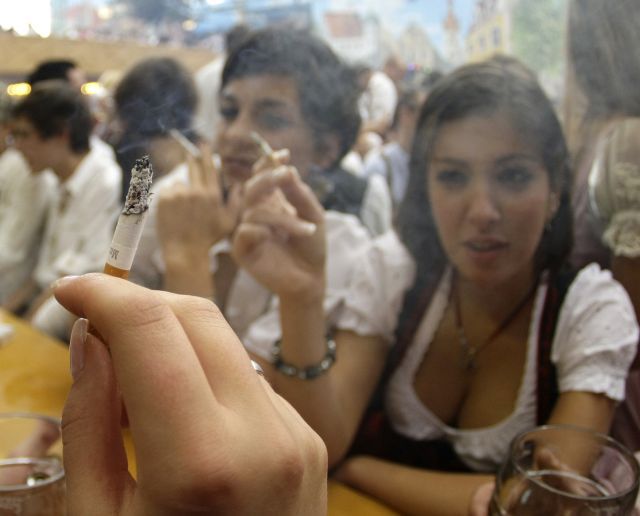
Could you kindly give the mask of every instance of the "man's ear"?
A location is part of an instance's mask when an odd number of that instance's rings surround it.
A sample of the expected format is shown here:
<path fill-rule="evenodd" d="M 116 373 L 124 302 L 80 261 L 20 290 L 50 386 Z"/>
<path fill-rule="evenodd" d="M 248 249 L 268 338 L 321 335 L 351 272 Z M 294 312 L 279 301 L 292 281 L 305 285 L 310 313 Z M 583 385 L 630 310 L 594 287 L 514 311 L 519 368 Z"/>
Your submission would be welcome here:
<path fill-rule="evenodd" d="M 336 161 L 340 151 L 340 143 L 337 135 L 325 135 L 316 146 L 315 150 L 314 163 L 323 168 L 327 168 Z"/>

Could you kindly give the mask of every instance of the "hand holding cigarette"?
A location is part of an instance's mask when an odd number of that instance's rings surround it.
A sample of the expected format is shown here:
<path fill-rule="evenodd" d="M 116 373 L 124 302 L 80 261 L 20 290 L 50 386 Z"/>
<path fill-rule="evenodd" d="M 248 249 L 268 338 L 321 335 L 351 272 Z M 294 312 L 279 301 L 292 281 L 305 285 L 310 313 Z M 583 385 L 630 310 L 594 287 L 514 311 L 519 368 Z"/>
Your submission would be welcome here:
<path fill-rule="evenodd" d="M 262 156 L 254 165 L 253 169 L 254 175 L 272 168 L 279 169 L 289 164 L 289 151 L 285 149 L 274 151 L 269 144 L 259 133 L 253 131 L 249 134 L 260 149 Z M 271 204 L 273 208 L 289 214 L 295 217 L 296 213 L 295 208 L 289 203 L 279 188 L 276 188 L 267 200 L 263 201 Z"/>
<path fill-rule="evenodd" d="M 225 198 L 220 178 L 220 174 L 213 161 L 210 149 L 205 145 L 200 145 L 200 158 L 193 157 L 192 153 L 185 153 L 188 167 L 188 183 L 175 183 L 169 188 L 162 189 L 158 194 L 157 204 L 156 229 L 165 266 L 164 288 L 170 291 L 208 297 L 213 297 L 213 283 L 210 276 L 209 251 L 212 245 L 230 236 L 238 222 L 241 204 L 241 184 L 233 184 Z"/>
<path fill-rule="evenodd" d="M 324 290 L 324 273 L 326 250 L 324 227 L 324 210 L 308 185 L 304 183 L 294 167 L 282 165 L 276 168 L 266 165 L 264 170 L 257 170 L 255 175 L 245 184 L 241 222 L 234 235 L 233 255 L 237 264 L 245 269 L 267 288 L 282 298 L 303 295 L 319 298 Z M 275 198 L 276 191 L 292 209 L 285 209 L 279 199 Z"/>

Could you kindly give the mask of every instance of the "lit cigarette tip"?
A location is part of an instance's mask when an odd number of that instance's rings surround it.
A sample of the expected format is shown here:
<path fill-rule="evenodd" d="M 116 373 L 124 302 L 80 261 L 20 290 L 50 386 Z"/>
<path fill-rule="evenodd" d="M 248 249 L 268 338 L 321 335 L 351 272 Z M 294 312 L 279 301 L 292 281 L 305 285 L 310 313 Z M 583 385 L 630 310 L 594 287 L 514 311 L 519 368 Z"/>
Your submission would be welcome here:
<path fill-rule="evenodd" d="M 145 213 L 149 206 L 149 193 L 152 181 L 153 174 L 153 170 L 148 156 L 144 156 L 136 160 L 131 173 L 131 178 L 124 206 L 122 213 L 126 215 Z"/>

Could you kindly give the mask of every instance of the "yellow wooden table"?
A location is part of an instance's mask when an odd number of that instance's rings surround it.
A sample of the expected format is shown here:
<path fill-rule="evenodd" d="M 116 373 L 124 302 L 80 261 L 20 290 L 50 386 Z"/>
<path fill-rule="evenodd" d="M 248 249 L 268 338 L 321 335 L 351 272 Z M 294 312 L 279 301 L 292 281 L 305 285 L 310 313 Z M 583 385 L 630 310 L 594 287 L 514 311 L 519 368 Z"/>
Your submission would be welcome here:
<path fill-rule="evenodd" d="M 0 310 L 0 323 L 10 323 L 14 330 L 13 336 L 5 342 L 0 344 L 0 412 L 24 411 L 35 412 L 60 417 L 66 396 L 71 385 L 71 378 L 69 370 L 69 355 L 67 346 L 54 338 L 48 337 L 19 319 Z M 383 516 L 396 514 L 377 502 L 337 482 L 329 481 L 329 515 L 334 516 L 360 515 Z M 133 453 L 128 454 L 133 460 Z"/>

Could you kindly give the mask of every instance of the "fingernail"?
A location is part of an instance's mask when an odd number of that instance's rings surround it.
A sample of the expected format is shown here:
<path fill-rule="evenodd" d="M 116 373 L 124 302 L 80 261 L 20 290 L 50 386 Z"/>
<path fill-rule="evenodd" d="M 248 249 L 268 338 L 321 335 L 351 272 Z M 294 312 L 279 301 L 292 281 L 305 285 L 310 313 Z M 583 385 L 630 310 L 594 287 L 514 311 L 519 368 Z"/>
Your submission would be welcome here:
<path fill-rule="evenodd" d="M 305 234 L 309 236 L 314 234 L 317 228 L 317 225 L 313 223 L 305 221 L 303 221 L 299 223 L 301 229 Z"/>
<path fill-rule="evenodd" d="M 290 153 L 289 149 L 284 148 L 286 149 L 280 149 L 276 151 L 274 151 L 272 155 L 275 159 L 279 161 L 284 160 L 288 160 L 290 156 Z"/>
<path fill-rule="evenodd" d="M 277 180 L 289 177 L 290 175 L 290 168 L 285 166 L 282 166 L 274 170 L 273 174 L 273 178 L 277 179 Z"/>
<path fill-rule="evenodd" d="M 65 285 L 78 278 L 80 276 L 71 275 L 69 276 L 64 276 L 66 277 L 59 278 L 52 283 L 52 288 L 55 289 L 64 285 Z"/>
<path fill-rule="evenodd" d="M 70 338 L 70 368 L 72 377 L 75 382 L 84 368 L 85 350 L 85 345 L 88 329 L 88 319 L 80 318 L 76 320 L 73 326 Z"/>

